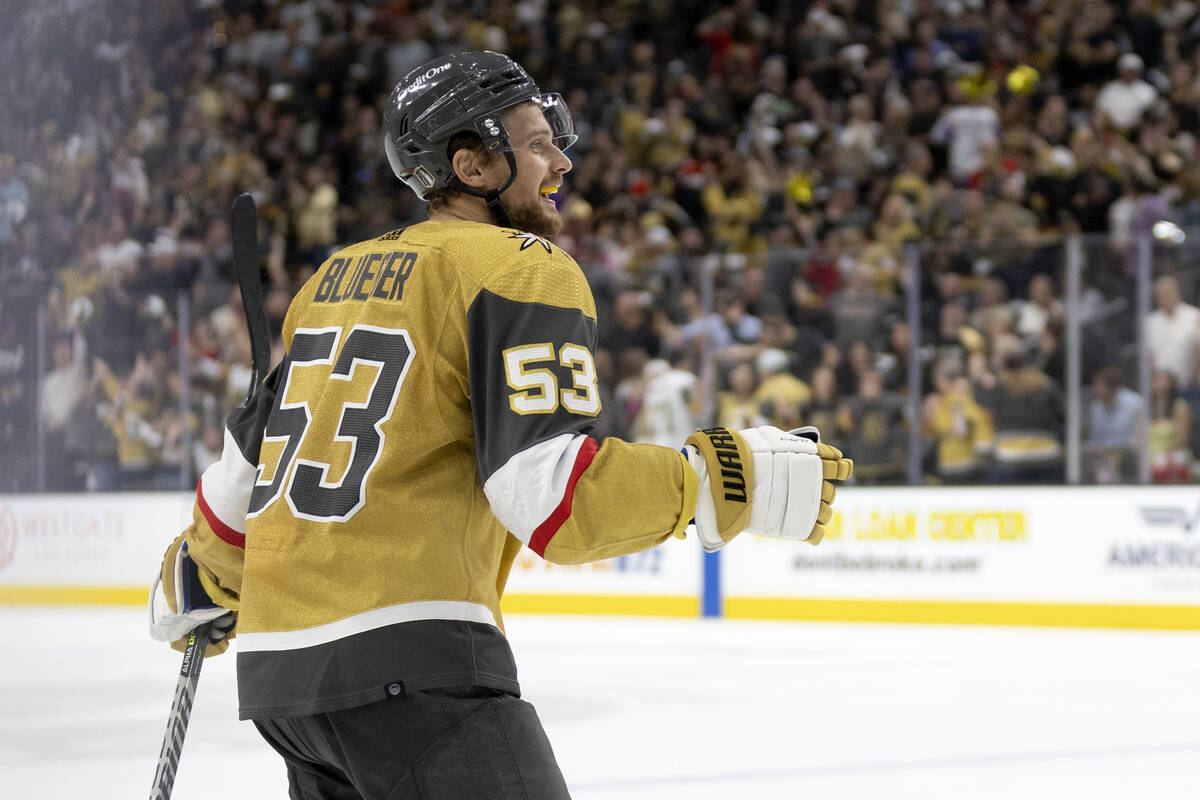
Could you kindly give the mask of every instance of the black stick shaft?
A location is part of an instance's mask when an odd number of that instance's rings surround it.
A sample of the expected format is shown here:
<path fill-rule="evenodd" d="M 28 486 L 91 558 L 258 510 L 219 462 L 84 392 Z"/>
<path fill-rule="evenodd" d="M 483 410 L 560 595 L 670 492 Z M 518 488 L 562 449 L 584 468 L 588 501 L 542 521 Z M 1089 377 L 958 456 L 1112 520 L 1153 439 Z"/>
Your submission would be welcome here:
<path fill-rule="evenodd" d="M 256 205 L 251 194 L 245 193 L 238 196 L 233 203 L 231 214 L 231 232 L 234 261 L 251 343 L 253 379 L 251 383 L 251 391 L 269 370 L 271 341 L 264 307 L 263 292 L 259 270 Z"/>
<path fill-rule="evenodd" d="M 209 640 L 209 622 L 190 632 L 187 642 L 158 761 L 150 800 L 169 800 L 173 787 L 204 658 L 204 654 Z"/>

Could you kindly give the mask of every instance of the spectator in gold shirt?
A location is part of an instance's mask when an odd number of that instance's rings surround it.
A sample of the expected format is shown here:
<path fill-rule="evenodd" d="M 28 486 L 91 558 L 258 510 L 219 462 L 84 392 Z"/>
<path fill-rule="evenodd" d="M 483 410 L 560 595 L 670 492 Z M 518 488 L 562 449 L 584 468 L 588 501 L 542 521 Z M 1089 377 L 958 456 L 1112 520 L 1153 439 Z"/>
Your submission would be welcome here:
<path fill-rule="evenodd" d="M 810 386 L 790 372 L 790 364 L 786 352 L 773 348 L 762 350 L 756 360 L 756 366 L 762 378 L 754 397 L 770 424 L 787 431 L 802 425 L 803 413 L 812 396 Z"/>
<path fill-rule="evenodd" d="M 947 484 L 967 484 L 980 482 L 984 475 L 987 455 L 993 444 L 994 432 L 990 413 L 975 401 L 971 385 L 958 361 L 946 359 L 939 362 L 935 372 L 935 391 L 925 399 L 924 431 L 933 441 L 935 448 L 936 474 L 940 482 Z"/>

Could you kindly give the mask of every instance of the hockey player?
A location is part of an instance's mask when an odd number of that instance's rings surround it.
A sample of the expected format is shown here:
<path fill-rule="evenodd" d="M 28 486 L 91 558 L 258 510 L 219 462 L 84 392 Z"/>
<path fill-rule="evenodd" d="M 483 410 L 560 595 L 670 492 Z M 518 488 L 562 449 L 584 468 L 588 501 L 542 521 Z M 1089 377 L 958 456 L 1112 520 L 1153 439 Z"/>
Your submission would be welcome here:
<path fill-rule="evenodd" d="M 154 635 L 178 644 L 188 631 L 215 617 L 219 629 L 209 653 L 225 649 L 236 619 L 240 717 L 251 720 L 287 763 L 292 798 L 567 798 L 567 788 L 536 714 L 519 696 L 515 664 L 501 624 L 500 601 L 513 560 L 523 546 L 556 563 L 573 564 L 645 550 L 684 533 L 693 517 L 702 546 L 714 551 L 740 532 L 818 542 L 835 492 L 828 480 L 848 478 L 852 466 L 835 448 L 771 428 L 696 431 L 683 450 L 588 436 L 601 407 L 593 354 L 597 326 L 592 295 L 577 264 L 549 240 L 563 224 L 552 199 L 571 166 L 564 152 L 576 139 L 563 98 L 542 92 L 519 65 L 494 52 L 442 56 L 408 74 L 389 95 L 384 123 L 386 153 L 397 176 L 429 204 L 430 220 L 341 250 L 327 260 L 293 300 L 284 325 L 285 356 L 247 405 L 229 416 L 222 459 L 204 473 L 197 490 L 193 524 L 168 548 L 160 577 L 163 614 L 152 615 Z"/>

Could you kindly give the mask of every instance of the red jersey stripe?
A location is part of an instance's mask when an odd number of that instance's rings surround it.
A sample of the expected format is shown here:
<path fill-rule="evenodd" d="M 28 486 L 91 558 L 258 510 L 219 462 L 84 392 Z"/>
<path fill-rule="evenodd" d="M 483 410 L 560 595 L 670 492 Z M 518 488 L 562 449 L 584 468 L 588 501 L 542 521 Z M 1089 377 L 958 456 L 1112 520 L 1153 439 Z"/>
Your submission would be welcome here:
<path fill-rule="evenodd" d="M 582 442 L 561 500 L 551 514 L 533 531 L 529 543 L 529 548 L 540 556 L 544 557 L 545 550 L 550 541 L 570 515 L 575 485 L 582 474 L 591 463 L 599 446 L 595 439 L 588 437 Z"/>
<path fill-rule="evenodd" d="M 203 481 L 198 483 L 196 492 L 197 504 L 203 516 L 217 537 L 224 541 L 245 550 L 245 534 L 238 532 L 221 521 L 212 510 L 203 496 Z"/>

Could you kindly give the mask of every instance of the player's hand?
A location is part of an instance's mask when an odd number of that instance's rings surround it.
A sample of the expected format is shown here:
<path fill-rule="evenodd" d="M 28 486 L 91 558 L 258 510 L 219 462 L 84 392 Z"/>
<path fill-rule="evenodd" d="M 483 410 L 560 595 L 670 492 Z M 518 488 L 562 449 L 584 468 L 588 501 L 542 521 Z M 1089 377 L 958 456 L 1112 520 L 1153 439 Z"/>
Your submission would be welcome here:
<path fill-rule="evenodd" d="M 698 535 L 706 551 L 715 551 L 742 531 L 769 537 L 819 543 L 831 518 L 835 489 L 831 481 L 848 479 L 854 466 L 839 450 L 820 442 L 816 428 L 802 428 L 788 433 L 769 425 L 735 432 L 716 427 L 691 434 L 683 450 L 700 481 L 695 519 Z"/>
<path fill-rule="evenodd" d="M 157 640 L 171 642 L 173 648 L 183 651 L 188 633 L 209 622 L 209 645 L 206 655 L 216 655 L 225 651 L 234 633 L 237 617 L 238 598 L 223 590 L 188 554 L 186 538 L 182 535 L 175 539 L 164 555 L 162 566 L 151 590 L 149 602 L 151 637 Z"/>

